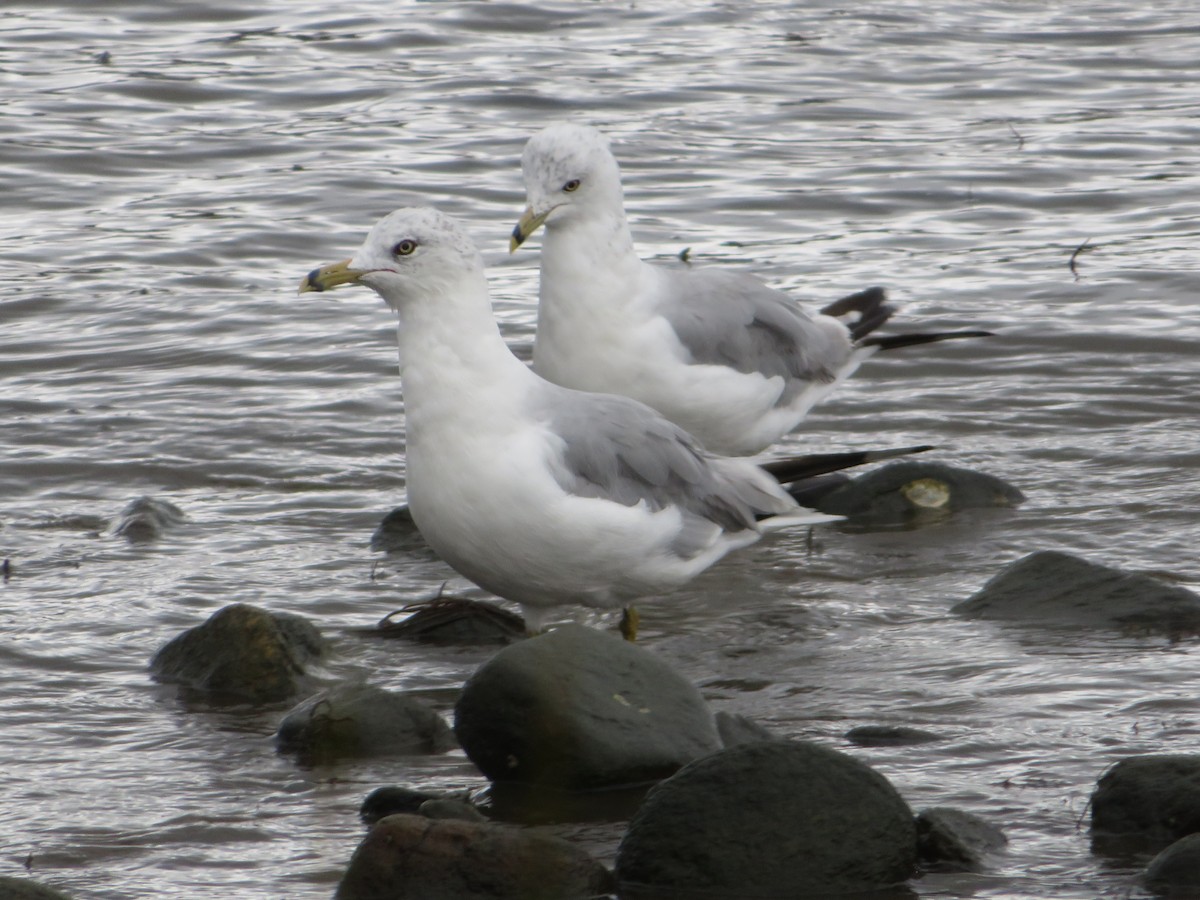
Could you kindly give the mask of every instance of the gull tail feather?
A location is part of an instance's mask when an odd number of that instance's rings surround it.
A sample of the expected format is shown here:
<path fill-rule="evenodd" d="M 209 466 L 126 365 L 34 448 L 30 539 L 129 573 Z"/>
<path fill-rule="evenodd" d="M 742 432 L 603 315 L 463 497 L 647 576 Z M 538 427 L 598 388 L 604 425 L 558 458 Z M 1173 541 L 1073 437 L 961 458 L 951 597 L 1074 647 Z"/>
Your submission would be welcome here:
<path fill-rule="evenodd" d="M 994 332 L 982 330 L 964 330 L 945 332 L 930 332 L 871 337 L 861 342 L 863 347 L 875 347 L 882 351 L 958 339 L 987 337 L 994 336 Z"/>

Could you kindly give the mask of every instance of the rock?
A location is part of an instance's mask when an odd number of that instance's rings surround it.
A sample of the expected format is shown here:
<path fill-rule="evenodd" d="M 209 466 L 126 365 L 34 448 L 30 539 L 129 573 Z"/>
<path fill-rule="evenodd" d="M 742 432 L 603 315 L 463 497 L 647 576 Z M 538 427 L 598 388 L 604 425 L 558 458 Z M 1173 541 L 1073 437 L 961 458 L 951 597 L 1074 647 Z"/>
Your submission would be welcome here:
<path fill-rule="evenodd" d="M 658 889 L 727 891 L 737 895 L 805 896 L 875 890 L 897 885 L 912 875 L 916 864 L 916 832 L 912 810 L 882 775 L 846 754 L 811 743 L 773 741 L 733 747 L 692 763 L 651 789 L 619 845 L 616 866 L 617 881 Z"/>
<path fill-rule="evenodd" d="M 733 714 L 723 711 L 719 711 L 715 713 L 714 719 L 723 747 L 730 747 L 740 744 L 782 739 L 760 724 L 740 714 Z"/>
<path fill-rule="evenodd" d="M 1150 890 L 1172 897 L 1200 897 L 1200 833 L 1193 833 L 1172 843 L 1153 858 L 1143 874 L 1143 882 Z"/>
<path fill-rule="evenodd" d="M 465 821 L 482 822 L 489 820 L 471 803 L 446 797 L 429 799 L 423 802 L 418 809 L 418 814 L 428 818 L 437 819 L 452 819 Z"/>
<path fill-rule="evenodd" d="M 449 727 L 438 713 L 413 697 L 364 684 L 343 684 L 323 691 L 305 700 L 283 718 L 276 735 L 277 748 L 282 752 L 297 753 L 307 764 L 331 762 L 339 758 L 400 754 L 441 753 L 457 746 Z"/>
<path fill-rule="evenodd" d="M 966 508 L 1015 507 L 1025 500 L 1023 493 L 1013 485 L 991 475 L 933 462 L 907 460 L 892 463 L 860 476 L 837 488 L 813 499 L 814 507 L 822 512 L 877 524 L 896 524 L 931 518 L 936 519 Z"/>
<path fill-rule="evenodd" d="M 0 900 L 72 900 L 69 896 L 52 888 L 26 878 L 21 878 L 10 876 L 0 876 Z"/>
<path fill-rule="evenodd" d="M 1002 831 L 981 818 L 965 811 L 942 807 L 934 807 L 922 811 L 917 817 L 918 854 L 925 867 L 945 871 L 982 871 L 989 856 L 1003 850 L 1009 841 Z"/>
<path fill-rule="evenodd" d="M 217 611 L 204 623 L 180 634 L 159 650 L 151 662 L 151 671 L 160 682 L 181 684 L 188 689 L 209 695 L 211 699 L 271 703 L 290 699 L 303 687 L 307 666 L 323 653 L 324 642 L 316 628 L 303 617 L 284 613 L 270 613 L 247 604 L 234 604 Z"/>
<path fill-rule="evenodd" d="M 563 900 L 583 900 L 607 893 L 611 885 L 611 875 L 585 852 L 559 837 L 505 825 L 436 819 L 404 814 L 389 816 L 376 823 L 354 853 L 336 892 L 335 900 Z"/>
<path fill-rule="evenodd" d="M 386 816 L 402 813 L 417 814 L 423 804 L 432 800 L 452 800 L 464 803 L 470 803 L 470 796 L 468 792 L 443 793 L 426 791 L 399 786 L 385 786 L 372 791 L 364 800 L 360 808 L 360 817 L 366 824 L 371 824 Z"/>
<path fill-rule="evenodd" d="M 170 502 L 146 496 L 142 496 L 131 501 L 123 510 L 112 528 L 113 534 L 125 537 L 129 542 L 143 542 L 157 539 L 170 528 L 186 521 L 186 517 L 182 510 Z"/>
<path fill-rule="evenodd" d="M 432 551 L 421 535 L 412 517 L 408 506 L 404 505 L 396 508 L 386 514 L 371 536 L 369 544 L 371 550 L 383 552 L 406 552 L 416 550 Z"/>
<path fill-rule="evenodd" d="M 589 790 L 653 781 L 669 775 L 685 763 L 719 749 L 722 744 L 711 711 L 696 688 L 653 653 L 614 636 L 580 625 L 567 625 L 500 650 L 468 679 L 455 709 L 455 732 L 468 757 L 494 782 L 517 782 L 568 790 Z"/>
<path fill-rule="evenodd" d="M 378 635 L 385 637 L 401 637 L 423 642 L 444 644 L 448 643 L 474 645 L 510 643 L 526 636 L 525 623 L 521 616 L 490 603 L 465 598 L 440 595 L 432 600 L 407 606 L 385 617 L 378 625 Z M 399 613 L 407 613 L 406 617 L 399 620 L 392 618 Z"/>
<path fill-rule="evenodd" d="M 1090 801 L 1093 843 L 1097 850 L 1104 852 L 1111 848 L 1123 853 L 1131 847 L 1156 851 L 1174 841 L 1200 830 L 1200 754 L 1162 754 L 1126 758 L 1108 769 L 1099 779 Z"/>
<path fill-rule="evenodd" d="M 1200 596 L 1180 586 L 1170 585 L 1145 575 L 1128 573 L 1056 551 L 1039 551 L 1025 557 L 1007 567 L 987 582 L 976 594 L 954 606 L 951 611 L 969 617 L 994 619 L 1036 621 L 1095 627 L 1117 627 L 1168 633 L 1174 635 L 1196 633 L 1200 628 Z"/>
<path fill-rule="evenodd" d="M 843 736 L 854 745 L 865 747 L 903 746 L 933 742 L 942 739 L 938 734 L 912 727 L 892 725 L 866 725 L 853 728 Z"/>

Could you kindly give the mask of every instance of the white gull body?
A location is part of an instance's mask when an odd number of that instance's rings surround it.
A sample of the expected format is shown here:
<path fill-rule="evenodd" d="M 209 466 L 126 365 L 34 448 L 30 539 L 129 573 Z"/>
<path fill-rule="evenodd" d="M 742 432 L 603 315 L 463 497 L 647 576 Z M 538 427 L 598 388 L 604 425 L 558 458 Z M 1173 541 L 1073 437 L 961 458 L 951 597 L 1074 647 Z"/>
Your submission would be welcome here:
<path fill-rule="evenodd" d="M 538 630 L 553 607 L 568 603 L 600 608 L 626 606 L 639 597 L 662 593 L 687 582 L 732 550 L 757 541 L 763 529 L 832 519 L 800 509 L 771 476 L 747 460 L 721 458 L 703 450 L 691 436 L 642 404 L 625 397 L 579 392 L 545 381 L 512 355 L 502 338 L 491 309 L 481 257 L 460 224 L 432 209 L 405 209 L 380 220 L 353 259 L 312 272 L 303 289 L 324 289 L 346 281 L 368 285 L 396 312 L 406 419 L 408 500 L 413 519 L 432 548 L 458 572 L 485 589 L 521 605 L 530 630 Z"/>

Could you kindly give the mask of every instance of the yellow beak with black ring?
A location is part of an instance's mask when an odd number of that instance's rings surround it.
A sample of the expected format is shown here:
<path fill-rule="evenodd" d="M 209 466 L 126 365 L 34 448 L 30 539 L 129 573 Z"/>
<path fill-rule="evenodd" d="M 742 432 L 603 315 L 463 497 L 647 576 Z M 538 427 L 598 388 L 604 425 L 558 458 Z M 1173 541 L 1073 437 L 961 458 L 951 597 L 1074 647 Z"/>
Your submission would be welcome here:
<path fill-rule="evenodd" d="M 351 259 L 342 260 L 313 270 L 307 274 L 300 284 L 298 293 L 311 292 L 322 292 L 343 284 L 359 284 L 361 277 L 366 271 L 350 268 Z"/>
<path fill-rule="evenodd" d="M 514 252 L 524 241 L 541 227 L 550 211 L 536 215 L 530 206 L 525 211 L 512 231 L 509 246 L 510 253 Z"/>

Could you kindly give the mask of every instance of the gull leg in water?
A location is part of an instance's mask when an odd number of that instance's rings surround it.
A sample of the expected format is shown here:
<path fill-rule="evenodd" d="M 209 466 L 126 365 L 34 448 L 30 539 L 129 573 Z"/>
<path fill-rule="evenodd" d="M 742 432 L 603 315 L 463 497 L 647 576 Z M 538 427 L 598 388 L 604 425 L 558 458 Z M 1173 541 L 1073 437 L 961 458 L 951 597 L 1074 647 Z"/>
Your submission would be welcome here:
<path fill-rule="evenodd" d="M 533 357 L 535 371 L 552 382 L 575 389 L 622 394 L 642 401 L 693 435 L 710 451 L 728 455 L 755 455 L 797 427 L 811 409 L 876 352 L 957 338 L 988 336 L 985 330 L 876 337 L 871 334 L 894 313 L 881 288 L 870 288 L 832 303 L 816 315 L 802 310 L 791 298 L 748 275 L 728 268 L 653 265 L 637 257 L 625 213 L 619 167 L 604 136 L 592 127 L 558 123 L 529 139 L 521 159 L 529 206 L 512 232 L 510 251 L 543 226 L 538 321 Z"/>

